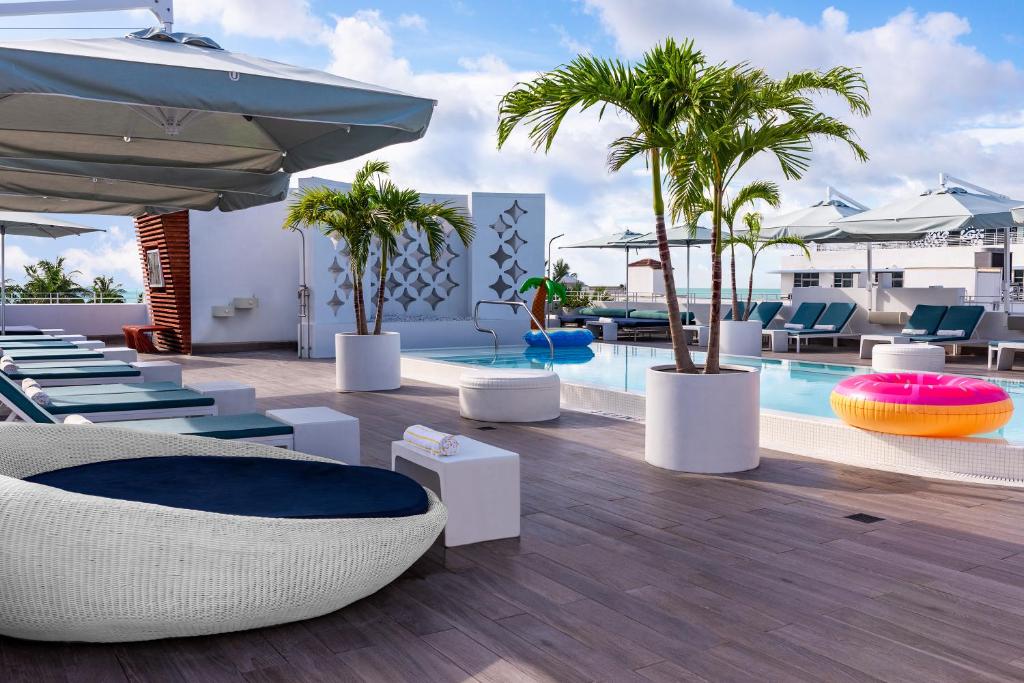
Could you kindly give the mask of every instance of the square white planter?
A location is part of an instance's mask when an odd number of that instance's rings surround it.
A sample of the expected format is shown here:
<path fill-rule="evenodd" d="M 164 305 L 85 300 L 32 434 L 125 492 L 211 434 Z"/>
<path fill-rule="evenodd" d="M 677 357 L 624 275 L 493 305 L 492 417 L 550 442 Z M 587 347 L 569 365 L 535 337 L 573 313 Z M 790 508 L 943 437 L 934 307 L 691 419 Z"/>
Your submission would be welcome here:
<path fill-rule="evenodd" d="M 359 335 L 348 333 L 339 333 L 335 335 L 336 379 L 336 388 L 337 392 L 394 390 L 401 386 L 401 347 L 400 334 L 396 332 L 384 332 L 379 335 Z"/>

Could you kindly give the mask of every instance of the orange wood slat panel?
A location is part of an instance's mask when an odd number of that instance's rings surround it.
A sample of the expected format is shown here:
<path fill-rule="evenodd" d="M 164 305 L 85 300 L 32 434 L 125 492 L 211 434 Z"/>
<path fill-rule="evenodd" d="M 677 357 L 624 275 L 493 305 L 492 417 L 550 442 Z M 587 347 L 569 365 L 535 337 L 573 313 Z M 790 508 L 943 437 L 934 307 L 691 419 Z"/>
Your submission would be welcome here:
<path fill-rule="evenodd" d="M 187 354 L 191 352 L 191 302 L 189 228 L 188 211 L 156 216 L 146 215 L 136 218 L 135 225 L 150 313 L 153 323 L 170 327 L 172 331 L 155 335 L 158 347 L 166 351 Z M 154 249 L 159 249 L 165 287 L 154 288 L 149 285 L 149 275 L 145 252 Z"/>

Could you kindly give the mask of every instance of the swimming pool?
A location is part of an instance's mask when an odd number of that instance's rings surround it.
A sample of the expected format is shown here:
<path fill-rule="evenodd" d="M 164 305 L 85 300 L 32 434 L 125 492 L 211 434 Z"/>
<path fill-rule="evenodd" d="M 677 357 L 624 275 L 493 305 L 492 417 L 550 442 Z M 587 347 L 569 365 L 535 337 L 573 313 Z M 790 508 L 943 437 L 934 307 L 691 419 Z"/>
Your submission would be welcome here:
<path fill-rule="evenodd" d="M 644 395 L 646 369 L 652 366 L 673 363 L 670 349 L 622 345 L 596 344 L 590 347 L 557 349 L 553 362 L 547 349 L 507 347 L 495 351 L 490 347 L 451 348 L 402 352 L 408 356 L 471 366 L 548 369 L 555 371 L 564 382 Z M 869 368 L 859 366 L 744 357 L 725 357 L 726 362 L 761 368 L 761 407 L 805 416 L 834 418 L 829 401 L 829 393 L 840 380 L 853 375 L 870 372 Z M 1015 410 L 1012 420 L 997 433 L 984 436 L 1001 438 L 1013 443 L 1024 444 L 1024 410 Z M 1016 407 L 1024 407 L 1024 382 L 986 379 L 1003 387 L 1010 395 Z M 704 353 L 694 353 L 695 361 L 703 361 Z"/>

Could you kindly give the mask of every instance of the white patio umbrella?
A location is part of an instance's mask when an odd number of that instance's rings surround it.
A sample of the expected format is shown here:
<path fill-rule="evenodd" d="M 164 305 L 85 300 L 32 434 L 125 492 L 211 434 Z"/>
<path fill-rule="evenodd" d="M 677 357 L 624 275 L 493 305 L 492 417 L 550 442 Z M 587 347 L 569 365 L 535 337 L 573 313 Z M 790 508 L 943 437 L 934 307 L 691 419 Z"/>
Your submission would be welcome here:
<path fill-rule="evenodd" d="M 626 306 L 628 310 L 629 284 L 629 248 L 639 248 L 632 245 L 633 240 L 644 237 L 644 234 L 627 229 L 601 237 L 562 247 L 568 249 L 618 249 L 623 251 L 626 259 L 625 291 Z"/>
<path fill-rule="evenodd" d="M 686 293 L 687 311 L 692 304 L 690 279 L 691 263 L 691 247 L 713 243 L 711 229 L 701 226 L 692 229 L 688 226 L 677 226 L 666 230 L 668 242 L 670 247 L 682 246 L 686 248 Z M 658 248 L 656 233 L 648 233 L 640 238 L 633 240 L 633 244 L 641 245 L 645 248 Z"/>
<path fill-rule="evenodd" d="M 762 223 L 761 235 L 767 239 L 786 236 L 794 236 L 810 242 L 844 241 L 847 236 L 834 224 L 837 220 L 865 212 L 867 207 L 829 186 L 826 190 L 826 198 L 812 206 L 783 214 L 766 217 Z"/>
<path fill-rule="evenodd" d="M 6 334 L 6 252 L 6 237 L 10 235 L 19 236 L 42 237 L 54 239 L 74 235 L 79 235 L 94 232 L 105 232 L 101 229 L 93 228 L 54 219 L 47 216 L 25 213 L 0 212 L 0 334 Z"/>
<path fill-rule="evenodd" d="M 1004 306 L 1008 308 L 1012 274 L 1010 270 L 1010 229 L 1014 224 L 1012 210 L 1020 206 L 1022 202 L 946 174 L 940 174 L 938 188 L 928 190 L 916 196 L 900 199 L 878 208 L 866 211 L 835 221 L 834 225 L 852 240 L 879 241 L 910 241 L 923 238 L 929 233 L 940 231 L 959 232 L 970 229 L 990 230 L 997 229 L 1004 231 L 1004 259 L 1003 294 Z"/>

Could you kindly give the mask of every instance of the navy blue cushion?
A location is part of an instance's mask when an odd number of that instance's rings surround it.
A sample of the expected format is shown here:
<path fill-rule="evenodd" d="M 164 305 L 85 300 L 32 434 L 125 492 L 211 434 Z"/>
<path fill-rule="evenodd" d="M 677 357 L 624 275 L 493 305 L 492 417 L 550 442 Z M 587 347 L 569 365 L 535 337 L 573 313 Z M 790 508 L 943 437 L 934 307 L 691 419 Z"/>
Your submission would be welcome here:
<path fill-rule="evenodd" d="M 404 475 L 382 469 L 309 461 L 251 457 L 201 456 L 162 456 L 105 461 L 56 470 L 29 477 L 28 481 L 82 494 L 223 514 L 261 517 L 302 519 L 403 517 L 424 514 L 429 506 L 426 492 L 419 484 Z"/>

